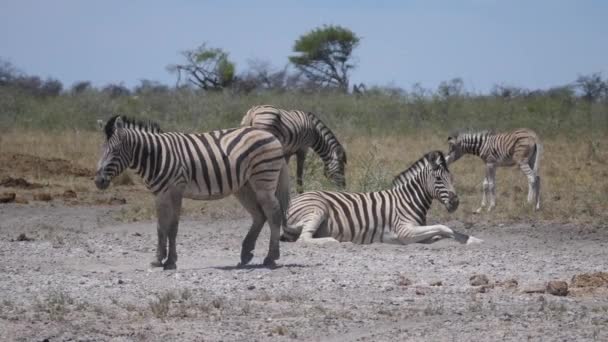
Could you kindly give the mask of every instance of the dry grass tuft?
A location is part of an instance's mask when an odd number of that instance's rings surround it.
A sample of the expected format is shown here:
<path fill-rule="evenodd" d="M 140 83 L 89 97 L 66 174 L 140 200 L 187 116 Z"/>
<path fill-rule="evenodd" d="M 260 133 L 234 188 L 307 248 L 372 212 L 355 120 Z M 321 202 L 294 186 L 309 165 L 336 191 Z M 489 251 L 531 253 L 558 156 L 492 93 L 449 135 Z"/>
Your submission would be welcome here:
<path fill-rule="evenodd" d="M 480 159 L 467 155 L 451 166 L 460 200 L 460 208 L 450 215 L 437 201 L 429 214 L 429 221 L 457 220 L 472 225 L 476 223 L 547 220 L 552 221 L 564 221 L 587 224 L 596 224 L 608 221 L 608 198 L 605 194 L 608 189 L 608 184 L 598 183 L 598 176 L 606 175 L 605 165 L 599 161 L 608 160 L 608 149 L 597 149 L 593 158 L 587 158 L 585 137 L 571 139 L 551 138 L 543 139 L 544 154 L 541 164 L 542 190 L 542 210 L 536 213 L 526 202 L 527 182 L 521 171 L 515 168 L 497 168 L 497 207 L 490 213 L 472 214 L 481 201 L 481 185 L 484 175 L 484 166 Z M 384 189 L 389 186 L 394 176 L 405 169 L 423 154 L 431 150 L 446 150 L 445 137 L 447 132 L 421 131 L 411 134 L 370 136 L 336 131 L 348 154 L 347 175 L 347 191 L 371 191 Z M 11 144 L 3 146 L 3 153 L 17 153 L 46 158 L 61 158 L 81 168 L 95 169 L 102 139 L 98 132 L 80 131 L 51 132 L 24 130 L 10 130 L 3 133 Z M 66 189 L 76 190 L 79 197 L 74 202 L 87 204 L 88 197 L 105 194 L 95 189 L 91 178 L 67 175 L 47 174 L 40 171 L 0 167 L 0 177 L 23 177 L 30 174 L 30 179 L 40 183 L 54 185 L 60 193 Z M 128 221 L 155 218 L 153 198 L 142 184 L 140 178 L 127 175 L 116 182 L 121 184 L 133 182 L 133 187 L 112 186 L 108 191 L 127 200 L 122 219 Z M 235 200 L 226 199 L 221 201 L 185 201 L 183 214 L 193 216 L 205 216 L 217 219 L 248 216 Z M 336 189 L 323 175 L 322 163 L 316 155 L 309 152 L 305 172 L 305 190 Z M 608 137 L 600 137 L 596 143 L 600 146 L 608 146 Z M 291 167 L 295 179 L 295 162 Z M 295 191 L 295 181 L 291 186 Z"/>

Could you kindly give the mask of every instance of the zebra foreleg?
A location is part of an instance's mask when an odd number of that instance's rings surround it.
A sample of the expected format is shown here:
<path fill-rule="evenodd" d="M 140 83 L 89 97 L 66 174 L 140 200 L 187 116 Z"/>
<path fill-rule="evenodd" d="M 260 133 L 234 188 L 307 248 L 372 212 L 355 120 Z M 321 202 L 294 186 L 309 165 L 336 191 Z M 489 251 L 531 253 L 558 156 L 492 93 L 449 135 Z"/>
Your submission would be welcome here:
<path fill-rule="evenodd" d="M 151 267 L 163 267 L 163 262 L 167 255 L 167 233 L 164 229 L 166 228 L 160 225 L 160 219 L 157 223 L 157 230 L 158 240 L 157 247 L 156 256 L 151 263 Z"/>
<path fill-rule="evenodd" d="M 463 244 L 474 244 L 483 242 L 483 240 L 455 231 L 444 225 L 416 226 L 411 225 L 403 225 L 397 229 L 396 233 L 394 233 L 399 242 L 403 244 L 422 242 L 426 242 L 436 240 L 435 236 L 440 236 L 454 239 Z"/>
<path fill-rule="evenodd" d="M 180 216 L 182 201 L 182 192 L 176 189 L 170 189 L 157 196 L 156 201 L 158 220 L 159 240 L 157 254 L 157 260 L 154 261 L 159 263 L 159 257 L 163 255 L 168 238 L 168 252 L 167 259 L 163 265 L 164 270 L 169 270 L 176 269 L 177 256 L 176 247 L 176 238 L 178 230 L 179 216 Z"/>
<path fill-rule="evenodd" d="M 236 266 L 243 266 L 249 263 L 253 257 L 252 251 L 255 249 L 257 239 L 266 220 L 266 218 L 262 209 L 258 204 L 254 193 L 248 184 L 246 185 L 235 195 L 243 207 L 248 211 L 252 218 L 253 222 L 242 244 L 241 257 L 241 262 Z"/>

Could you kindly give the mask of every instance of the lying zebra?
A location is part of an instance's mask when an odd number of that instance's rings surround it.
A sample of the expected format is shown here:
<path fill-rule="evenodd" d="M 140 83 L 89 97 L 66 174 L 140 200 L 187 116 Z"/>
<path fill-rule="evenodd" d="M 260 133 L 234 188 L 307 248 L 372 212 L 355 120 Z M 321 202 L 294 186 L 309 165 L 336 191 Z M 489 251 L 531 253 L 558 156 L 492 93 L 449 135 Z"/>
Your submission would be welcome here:
<path fill-rule="evenodd" d="M 152 262 L 152 266 L 175 270 L 177 261 L 176 238 L 183 197 L 198 200 L 214 200 L 233 194 L 251 215 L 253 222 L 242 244 L 241 265 L 246 264 L 252 259 L 256 241 L 264 223 L 268 221 L 271 229 L 269 250 L 263 264 L 272 268 L 280 255 L 279 248 L 280 227 L 289 203 L 289 184 L 288 171 L 280 141 L 268 132 L 250 127 L 220 130 L 199 134 L 188 134 L 175 132 L 163 133 L 156 123 L 137 122 L 115 115 L 104 125 L 105 139 L 95 178 L 95 184 L 100 189 L 107 189 L 111 180 L 128 167 L 134 169 L 143 179 L 146 186 L 156 197 L 158 243 L 156 256 Z"/>
<path fill-rule="evenodd" d="M 518 165 L 527 178 L 528 182 L 528 194 L 527 201 L 534 204 L 536 210 L 540 209 L 540 178 L 539 171 L 542 152 L 542 145 L 536 133 L 529 129 L 523 128 L 504 133 L 495 133 L 488 131 L 454 134 L 448 137 L 449 153 L 446 159 L 448 163 L 454 162 L 466 154 L 479 156 L 486 163 L 486 174 L 484 179 L 481 206 L 475 211 L 479 213 L 486 206 L 488 197 L 490 202 L 486 210 L 490 211 L 496 206 L 496 190 L 495 186 L 496 166 L 511 166 Z"/>
<path fill-rule="evenodd" d="M 267 105 L 251 107 L 242 119 L 241 126 L 251 126 L 269 131 L 277 137 L 283 145 L 288 163 L 291 156 L 295 154 L 297 158 L 297 178 L 297 190 L 300 194 L 303 190 L 303 168 L 308 148 L 312 148 L 319 156 L 323 162 L 325 175 L 332 180 L 335 185 L 341 188 L 345 188 L 345 175 L 344 171 L 347 161 L 346 152 L 332 131 L 318 118 L 313 113 L 294 110 L 286 110 Z"/>
<path fill-rule="evenodd" d="M 392 188 L 378 192 L 360 193 L 320 191 L 307 192 L 293 199 L 287 214 L 287 224 L 281 237 L 282 241 L 322 242 L 352 242 L 364 244 L 376 242 L 390 242 L 404 244 L 418 242 L 432 242 L 443 237 L 452 238 L 461 243 L 469 244 L 482 242 L 482 240 L 457 232 L 444 225 L 426 225 L 426 215 L 434 198 L 442 202 L 450 213 L 457 209 L 459 202 L 452 183 L 452 176 L 449 171 L 442 152 L 434 151 L 426 154 L 395 178 Z"/>

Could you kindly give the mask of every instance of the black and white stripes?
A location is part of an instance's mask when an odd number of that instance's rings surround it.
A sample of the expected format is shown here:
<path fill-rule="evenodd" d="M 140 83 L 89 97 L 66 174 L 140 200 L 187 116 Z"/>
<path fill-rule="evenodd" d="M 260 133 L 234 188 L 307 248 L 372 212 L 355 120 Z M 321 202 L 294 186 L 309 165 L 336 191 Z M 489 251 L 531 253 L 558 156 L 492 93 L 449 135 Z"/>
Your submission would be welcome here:
<path fill-rule="evenodd" d="M 527 178 L 529 187 L 527 202 L 535 204 L 535 209 L 540 209 L 540 159 L 542 155 L 542 145 L 536 133 L 528 128 L 522 128 L 503 133 L 496 133 L 487 131 L 453 134 L 448 137 L 449 153 L 447 159 L 450 164 L 466 154 L 479 156 L 486 163 L 486 174 L 483 184 L 483 193 L 481 205 L 477 212 L 481 211 L 487 204 L 487 197 L 489 197 L 488 211 L 494 208 L 496 199 L 495 186 L 495 179 L 496 167 L 518 165 Z"/>
<path fill-rule="evenodd" d="M 329 178 L 338 186 L 343 188 L 345 184 L 344 168 L 347 161 L 346 152 L 332 131 L 318 118 L 313 113 L 294 110 L 284 110 L 268 105 L 251 107 L 242 119 L 241 126 L 251 126 L 269 131 L 279 139 L 283 145 L 287 161 L 295 153 L 297 158 L 297 177 L 298 191 L 302 192 L 303 180 L 303 167 L 307 149 L 311 148 L 319 155 L 325 166 L 325 175 Z"/>
<path fill-rule="evenodd" d="M 199 134 L 190 134 L 175 132 L 162 132 L 157 124 L 139 122 L 116 116 L 105 124 L 105 140 L 95 180 L 98 189 L 108 188 L 111 180 L 128 167 L 134 169 L 143 179 L 147 187 L 156 195 L 159 224 L 159 245 L 157 257 L 153 264 L 161 266 L 166 255 L 166 238 L 169 233 L 169 254 L 164 268 L 174 268 L 177 257 L 175 251 L 175 239 L 182 197 L 202 200 L 217 199 L 234 194 L 252 215 L 254 223 L 243 244 L 242 263 L 248 263 L 260 229 L 267 219 L 271 227 L 271 247 L 265 263 L 271 266 L 278 257 L 278 239 L 282 222 L 289 203 L 288 172 L 281 143 L 271 133 L 251 127 L 234 128 Z"/>
<path fill-rule="evenodd" d="M 395 242 L 402 243 L 421 242 L 438 237 L 447 237 L 454 238 L 463 243 L 479 242 L 479 240 L 454 231 L 443 225 L 426 226 L 426 216 L 433 199 L 438 199 L 451 212 L 458 208 L 458 198 L 452 185 L 452 178 L 443 155 L 440 151 L 433 151 L 425 155 L 395 179 L 393 188 L 382 191 L 363 193 L 320 191 L 307 192 L 295 198 L 288 212 L 287 225 L 284 229 L 283 240 L 311 242 L 348 241 L 365 244 L 375 242 Z"/>

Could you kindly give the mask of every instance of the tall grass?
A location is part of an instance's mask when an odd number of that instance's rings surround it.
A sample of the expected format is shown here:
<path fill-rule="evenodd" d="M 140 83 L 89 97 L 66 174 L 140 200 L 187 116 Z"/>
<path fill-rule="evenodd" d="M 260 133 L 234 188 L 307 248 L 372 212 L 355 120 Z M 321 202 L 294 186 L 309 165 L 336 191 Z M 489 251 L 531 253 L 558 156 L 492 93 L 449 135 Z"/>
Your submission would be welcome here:
<path fill-rule="evenodd" d="M 246 110 L 255 104 L 272 104 L 285 108 L 293 108 L 315 112 L 330 126 L 343 133 L 366 134 L 370 136 L 389 134 L 409 134 L 421 131 L 442 132 L 466 128 L 485 128 L 506 129 L 518 127 L 531 127 L 543 136 L 562 136 L 575 137 L 585 133 L 600 136 L 608 130 L 608 102 L 591 104 L 573 96 L 545 94 L 513 98 L 479 95 L 461 95 L 445 97 L 434 95 L 403 94 L 399 95 L 377 92 L 358 96 L 328 92 L 309 93 L 277 92 L 254 93 L 246 95 L 229 93 L 205 93 L 189 90 L 176 90 L 164 93 L 153 93 L 113 98 L 102 92 L 92 90 L 76 95 L 65 94 L 60 96 L 43 98 L 30 96 L 15 90 L 0 87 L 0 128 L 31 128 L 49 130 L 80 129 L 93 130 L 97 119 L 107 118 L 114 114 L 121 114 L 159 121 L 165 129 L 193 130 L 202 131 L 237 126 Z"/>
<path fill-rule="evenodd" d="M 113 98 L 94 90 L 77 95 L 66 94 L 56 97 L 39 98 L 0 88 L 0 152 L 26 153 L 46 157 L 57 157 L 71 160 L 85 167 L 94 168 L 102 135 L 95 132 L 97 119 L 106 119 L 116 113 L 158 121 L 165 130 L 200 131 L 237 126 L 248 107 L 259 104 L 273 104 L 280 107 L 314 111 L 332 128 L 346 148 L 348 156 L 347 175 L 348 191 L 371 191 L 387 188 L 393 177 L 426 152 L 436 149 L 445 150 L 447 133 L 455 129 L 492 129 L 501 130 L 518 127 L 529 127 L 538 132 L 546 149 L 541 163 L 543 210 L 535 214 L 525 203 L 527 184 L 519 169 L 498 169 L 498 206 L 494 213 L 474 216 L 470 213 L 479 206 L 484 169 L 482 162 L 474 157 L 465 157 L 451 167 L 461 199 L 461 209 L 449 216 L 437 203 L 430 215 L 431 220 L 457 219 L 468 222 L 480 219 L 495 221 L 537 219 L 600 223 L 608 220 L 608 187 L 606 165 L 608 158 L 608 102 L 590 104 L 574 96 L 545 94 L 513 98 L 464 95 L 445 97 L 435 95 L 393 94 L 378 92 L 357 96 L 333 93 L 286 93 L 272 92 L 244 95 L 225 93 L 203 93 L 187 90 Z M 309 156 L 305 171 L 305 189 L 333 189 L 333 185 L 324 177 L 320 159 Z M 132 203 L 152 207 L 151 197 L 147 196 L 144 203 Z M 86 180 L 90 191 L 95 191 L 91 181 Z M 200 212 L 201 203 L 193 205 Z M 144 197 L 129 190 L 132 196 Z M 239 208 L 234 202 L 229 208 Z M 0 171 L 11 172 L 0 166 Z"/>

